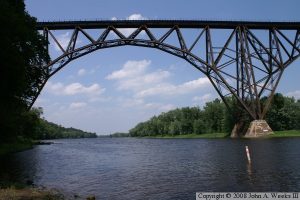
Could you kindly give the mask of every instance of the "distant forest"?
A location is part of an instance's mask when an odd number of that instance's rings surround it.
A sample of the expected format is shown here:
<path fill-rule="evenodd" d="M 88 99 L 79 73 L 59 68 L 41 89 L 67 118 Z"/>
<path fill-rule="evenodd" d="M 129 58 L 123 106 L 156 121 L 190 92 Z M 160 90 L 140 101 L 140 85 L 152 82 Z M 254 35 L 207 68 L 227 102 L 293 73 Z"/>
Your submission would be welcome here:
<path fill-rule="evenodd" d="M 41 119 L 40 125 L 36 128 L 38 129 L 37 132 L 36 139 L 49 139 L 68 138 L 95 138 L 97 137 L 96 133 L 92 133 L 83 131 L 79 129 L 73 128 L 66 128 L 51 122 L 49 122 L 43 119 Z"/>
<path fill-rule="evenodd" d="M 35 113 L 31 115 L 36 117 L 36 119 L 32 120 L 36 123 L 34 127 L 32 138 L 35 139 L 49 139 L 70 138 L 95 138 L 97 137 L 96 133 L 92 133 L 83 131 L 79 129 L 73 128 L 66 128 L 60 125 L 54 124 L 56 123 L 49 122 L 41 117 L 42 113 L 43 113 L 42 108 L 33 108 L 32 111 L 33 113 Z"/>
<path fill-rule="evenodd" d="M 208 133 L 230 133 L 234 125 L 235 120 L 229 112 L 222 101 L 216 98 L 215 100 L 207 103 L 203 108 L 197 107 L 191 107 L 179 108 L 153 117 L 149 120 L 138 124 L 129 131 L 129 135 L 134 137 L 138 136 L 141 137 L 145 136 L 168 135 L 201 134 Z M 286 97 L 278 93 L 274 96 L 273 102 L 266 116 L 266 119 L 270 126 L 274 131 L 287 130 L 300 130 L 300 101 L 290 97 Z M 245 113 L 239 115 L 244 119 L 247 128 L 251 120 L 249 116 Z M 234 100 L 230 100 L 231 103 L 234 109 Z M 241 110 L 235 110 L 236 113 L 244 111 Z M 263 103 L 266 98 L 262 98 L 261 102 Z"/>

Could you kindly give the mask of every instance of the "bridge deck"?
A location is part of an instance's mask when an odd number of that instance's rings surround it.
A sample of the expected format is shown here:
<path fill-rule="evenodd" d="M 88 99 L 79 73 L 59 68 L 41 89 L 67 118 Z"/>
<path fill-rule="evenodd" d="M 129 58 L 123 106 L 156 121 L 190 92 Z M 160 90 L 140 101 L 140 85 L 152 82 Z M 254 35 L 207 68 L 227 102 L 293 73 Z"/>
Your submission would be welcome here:
<path fill-rule="evenodd" d="M 42 30 L 45 26 L 50 30 L 73 29 L 78 26 L 85 29 L 90 29 L 105 28 L 109 26 L 113 26 L 117 28 L 137 28 L 143 25 L 147 26 L 149 28 L 169 28 L 177 25 L 181 28 L 203 28 L 208 26 L 211 28 L 230 29 L 234 28 L 238 26 L 245 26 L 251 29 L 271 29 L 275 27 L 279 29 L 300 29 L 300 22 L 278 22 L 246 21 L 216 21 L 194 20 L 96 20 L 94 21 L 64 21 L 42 22 L 38 22 L 37 25 L 38 30 Z"/>

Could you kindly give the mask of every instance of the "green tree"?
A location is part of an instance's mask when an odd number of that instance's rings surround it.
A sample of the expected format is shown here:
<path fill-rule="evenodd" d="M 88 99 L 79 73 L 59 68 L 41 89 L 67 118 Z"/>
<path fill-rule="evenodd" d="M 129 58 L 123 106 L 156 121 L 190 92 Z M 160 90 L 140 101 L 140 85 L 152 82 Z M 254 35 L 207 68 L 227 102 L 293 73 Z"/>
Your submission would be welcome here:
<path fill-rule="evenodd" d="M 30 113 L 26 113 L 30 99 L 32 99 L 37 90 L 38 86 L 45 77 L 47 70 L 41 67 L 49 60 L 49 57 L 46 48 L 45 49 L 46 44 L 42 37 L 37 31 L 35 27 L 36 19 L 30 16 L 25 10 L 25 3 L 21 0 L 0 0 L 0 21 L 1 25 L 0 34 L 1 41 L 0 56 L 1 63 L 0 74 L 0 88 L 1 92 L 0 105 L 0 142 L 4 142 L 8 140 L 14 140 L 17 135 L 25 134 L 24 131 L 29 132 L 30 125 L 34 126 L 32 121 L 34 117 Z M 31 120 L 27 121 L 28 116 Z M 25 123 L 26 121 L 31 124 L 31 125 Z"/>
<path fill-rule="evenodd" d="M 224 105 L 219 99 L 215 99 L 214 101 L 206 103 L 205 107 L 204 108 L 204 117 L 206 121 L 206 125 L 210 133 L 211 132 L 222 132 L 224 129 L 224 117 L 225 107 Z"/>
<path fill-rule="evenodd" d="M 203 119 L 198 119 L 194 121 L 193 124 L 193 130 L 195 134 L 202 134 L 207 132 L 207 130 L 204 122 Z"/>
<path fill-rule="evenodd" d="M 181 125 L 179 121 L 177 120 L 172 122 L 171 121 L 169 128 L 169 133 L 172 135 L 179 135 L 181 130 Z"/>
<path fill-rule="evenodd" d="M 206 103 L 202 111 L 199 107 L 192 107 L 178 108 L 151 118 L 150 120 L 139 124 L 129 131 L 131 136 L 160 135 L 164 135 L 168 134 L 175 135 L 195 133 L 195 134 L 212 133 L 220 132 L 229 133 L 231 132 L 235 124 L 238 124 L 238 130 L 242 135 L 247 129 L 251 120 L 250 116 L 243 110 L 234 97 L 227 97 L 227 102 L 228 102 L 232 112 L 228 112 L 225 104 L 218 99 Z M 297 101 L 293 98 L 285 97 L 281 94 L 275 94 L 274 99 L 266 118 L 273 130 L 281 130 L 300 129 L 300 100 Z M 261 98 L 261 104 L 265 103 L 267 97 Z"/>
<path fill-rule="evenodd" d="M 281 94 L 275 94 L 274 97 L 273 101 L 269 110 L 266 116 L 266 119 L 273 130 L 284 130 L 299 129 L 300 113 L 300 105 L 299 100 L 297 101 L 293 98 L 289 97 L 285 97 Z"/>

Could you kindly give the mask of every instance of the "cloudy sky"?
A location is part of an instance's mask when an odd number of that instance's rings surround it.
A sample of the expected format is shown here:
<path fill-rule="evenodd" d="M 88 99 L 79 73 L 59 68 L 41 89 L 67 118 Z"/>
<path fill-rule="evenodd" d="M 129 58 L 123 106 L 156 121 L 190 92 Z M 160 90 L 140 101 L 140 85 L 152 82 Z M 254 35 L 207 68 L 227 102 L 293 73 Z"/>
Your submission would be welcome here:
<path fill-rule="evenodd" d="M 100 50 L 69 63 L 66 67 L 50 79 L 36 102 L 35 106 L 42 106 L 44 110 L 44 117 L 48 120 L 69 127 L 74 127 L 103 134 L 108 134 L 118 131 L 127 131 L 138 123 L 158 114 L 178 107 L 191 106 L 203 106 L 206 102 L 218 97 L 216 93 L 206 77 L 182 59 L 176 57 L 158 50 L 129 46 Z M 201 0 L 179 1 L 174 0 L 154 1 L 127 0 L 113 1 L 91 0 L 82 1 L 66 0 L 25 0 L 28 12 L 40 21 L 67 20 L 102 19 L 201 19 L 224 20 L 249 20 L 272 21 L 300 21 L 300 14 L 298 10 L 300 1 L 296 0 L 253 0 L 249 1 L 233 0 Z M 300 99 L 300 82 L 297 76 L 300 70 L 299 66 L 300 62 L 296 61 L 287 69 L 277 90 L 285 95 L 294 96 Z M 54 34 L 63 46 L 67 45 L 72 32 L 68 31 L 55 31 Z M 61 54 L 60 48 L 53 43 L 49 46 L 52 59 Z M 124 28 L 123 33 L 128 34 L 133 30 Z M 194 37 L 187 35 L 186 39 L 192 41 Z M 78 41 L 84 43 L 84 39 Z"/>

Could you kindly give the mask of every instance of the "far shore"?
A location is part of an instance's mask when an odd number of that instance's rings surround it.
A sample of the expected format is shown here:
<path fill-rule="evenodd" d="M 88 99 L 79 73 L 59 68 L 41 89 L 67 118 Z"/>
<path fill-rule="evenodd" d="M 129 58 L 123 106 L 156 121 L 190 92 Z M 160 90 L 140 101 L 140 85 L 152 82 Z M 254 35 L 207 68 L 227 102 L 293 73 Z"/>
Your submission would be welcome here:
<path fill-rule="evenodd" d="M 0 147 L 0 156 L 3 155 L 11 153 L 15 153 L 21 151 L 22 151 L 33 148 L 35 144 L 36 145 L 53 144 L 47 140 L 47 142 L 43 141 L 36 141 L 24 140 L 26 141 L 21 141 L 9 144 L 1 144 Z M 208 133 L 204 134 L 196 134 L 174 135 L 158 135 L 154 136 L 134 137 L 135 138 L 148 138 L 167 139 L 195 139 L 199 138 L 206 139 L 215 139 L 230 138 L 230 134 L 228 133 Z M 286 131 L 274 131 L 274 134 L 272 134 L 261 138 L 281 138 L 296 137 L 300 137 L 300 130 L 288 130 Z M 111 137 L 108 135 L 104 137 L 106 138 Z M 120 137 L 112 137 L 114 138 L 118 138 L 123 136 L 118 136 Z M 130 139 L 130 136 L 126 136 L 129 137 Z M 100 138 L 102 137 L 97 137 Z"/>
<path fill-rule="evenodd" d="M 194 139 L 198 138 L 209 139 L 215 139 L 226 138 L 230 138 L 230 134 L 228 133 L 208 133 L 206 134 L 194 134 L 176 135 L 162 135 L 150 136 L 138 137 L 141 138 L 148 138 L 167 139 Z M 272 134 L 261 138 L 279 138 L 296 137 L 300 137 L 300 130 L 288 130 L 286 131 L 274 131 L 274 134 Z"/>

